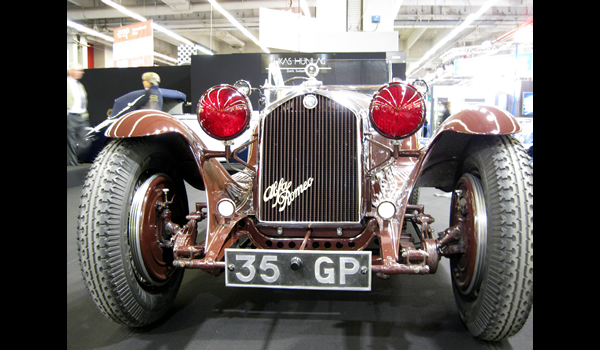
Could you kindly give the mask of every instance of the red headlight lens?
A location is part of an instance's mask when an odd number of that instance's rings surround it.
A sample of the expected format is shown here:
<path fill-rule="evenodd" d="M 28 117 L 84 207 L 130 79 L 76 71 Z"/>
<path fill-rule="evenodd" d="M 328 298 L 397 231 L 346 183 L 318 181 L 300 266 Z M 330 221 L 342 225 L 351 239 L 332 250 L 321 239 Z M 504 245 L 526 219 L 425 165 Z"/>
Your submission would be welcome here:
<path fill-rule="evenodd" d="M 231 140 L 241 135 L 248 128 L 252 113 L 252 108 L 248 97 L 232 86 L 226 85 L 220 85 L 212 88 L 206 92 L 200 100 L 198 107 L 198 118 L 200 125 L 205 132 L 211 136 L 219 140 Z"/>
<path fill-rule="evenodd" d="M 371 121 L 376 130 L 385 137 L 393 139 L 402 139 L 410 136 L 416 133 L 425 124 L 426 106 L 422 96 L 415 88 L 409 85 L 401 83 L 392 83 L 377 91 L 371 104 L 370 113 Z"/>

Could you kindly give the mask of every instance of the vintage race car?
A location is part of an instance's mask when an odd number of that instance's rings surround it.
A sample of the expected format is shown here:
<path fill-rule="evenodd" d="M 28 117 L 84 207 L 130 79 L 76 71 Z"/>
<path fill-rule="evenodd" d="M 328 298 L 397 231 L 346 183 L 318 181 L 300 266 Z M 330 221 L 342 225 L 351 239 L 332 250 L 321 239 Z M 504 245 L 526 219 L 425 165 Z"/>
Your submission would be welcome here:
<path fill-rule="evenodd" d="M 426 119 L 426 104 L 422 95 L 414 86 L 400 82 L 376 85 L 329 85 L 322 83 L 317 64 L 308 64 L 305 76 L 286 80 L 271 64 L 269 83 L 255 90 L 247 82 L 211 87 L 198 102 L 198 121 L 205 134 L 224 143 L 223 150 L 210 149 L 199 135 L 175 117 L 160 111 L 136 111 L 119 118 L 105 133 L 112 141 L 98 156 L 83 188 L 78 236 L 81 265 L 86 285 L 96 305 L 107 317 L 123 325 L 138 327 L 153 323 L 165 315 L 173 303 L 186 269 L 200 269 L 215 275 L 225 274 L 225 283 L 231 287 L 358 291 L 370 291 L 373 275 L 384 279 L 394 275 L 423 275 L 436 273 L 442 257 L 450 260 L 455 297 L 464 324 L 475 337 L 493 342 L 515 335 L 525 324 L 533 305 L 533 167 L 524 147 L 512 136 L 521 129 L 514 116 L 489 105 L 462 111 L 448 119 L 424 148 L 416 136 Z M 433 219 L 413 195 L 421 187 L 435 187 L 452 193 L 451 224 L 439 234 L 432 230 Z M 252 130 L 250 140 L 234 149 L 231 142 L 248 130 L 253 110 L 248 96 L 253 90 L 261 94 L 260 123 Z M 206 202 L 197 203 L 190 214 L 185 182 L 206 190 Z M 244 168 L 232 176 L 217 159 L 234 159 Z M 248 160 L 240 160 L 239 153 L 248 148 Z M 206 232 L 197 228 L 206 221 Z"/>

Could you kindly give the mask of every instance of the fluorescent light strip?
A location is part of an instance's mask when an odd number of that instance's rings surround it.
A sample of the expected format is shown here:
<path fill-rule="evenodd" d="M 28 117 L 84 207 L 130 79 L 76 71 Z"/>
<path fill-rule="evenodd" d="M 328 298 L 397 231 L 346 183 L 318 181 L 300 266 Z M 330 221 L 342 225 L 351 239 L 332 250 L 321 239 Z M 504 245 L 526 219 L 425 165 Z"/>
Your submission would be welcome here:
<path fill-rule="evenodd" d="M 216 0 L 208 0 L 210 4 L 225 17 L 235 26 L 247 37 L 260 47 L 265 53 L 270 54 L 270 50 L 261 44 L 259 40 L 246 28 L 240 23 L 220 5 L 218 4 Z"/>
<path fill-rule="evenodd" d="M 196 50 L 200 51 L 205 54 L 213 56 L 215 54 L 212 51 L 205 47 L 197 44 L 194 46 Z"/>
<path fill-rule="evenodd" d="M 467 17 L 464 23 L 454 30 L 446 37 L 437 44 L 421 58 L 421 60 L 415 64 L 416 68 L 408 72 L 407 76 L 409 76 L 421 69 L 421 65 L 431 58 L 434 54 L 471 25 L 487 11 L 500 0 L 489 0 L 479 11 Z"/>
<path fill-rule="evenodd" d="M 172 38 L 182 42 L 187 45 L 192 46 L 194 45 L 190 40 L 186 39 L 171 31 L 164 27 L 153 22 L 153 27 L 154 29 L 167 35 Z"/>
<path fill-rule="evenodd" d="M 178 60 L 160 53 L 156 52 L 154 52 L 155 59 L 156 58 L 157 58 L 161 59 L 170 63 L 177 64 L 178 62 Z"/>
<path fill-rule="evenodd" d="M 81 32 L 88 34 L 92 36 L 97 37 L 109 42 L 114 42 L 114 38 L 88 28 L 84 26 L 71 21 L 67 20 L 67 27 L 69 27 Z"/>
<path fill-rule="evenodd" d="M 120 12 L 141 22 L 146 22 L 147 20 L 146 18 L 131 11 L 120 5 L 109 0 L 102 0 L 103 3 L 114 8 Z"/>
<path fill-rule="evenodd" d="M 157 31 L 161 32 L 172 38 L 190 46 L 195 46 L 199 50 L 204 53 L 208 55 L 214 55 L 214 53 L 208 49 L 200 45 L 196 44 L 189 40 L 171 31 L 164 27 L 153 22 L 153 29 Z M 120 12 L 141 22 L 145 22 L 149 20 L 148 19 L 131 11 L 120 5 L 115 3 L 110 0 L 102 0 L 103 3 L 114 8 Z"/>

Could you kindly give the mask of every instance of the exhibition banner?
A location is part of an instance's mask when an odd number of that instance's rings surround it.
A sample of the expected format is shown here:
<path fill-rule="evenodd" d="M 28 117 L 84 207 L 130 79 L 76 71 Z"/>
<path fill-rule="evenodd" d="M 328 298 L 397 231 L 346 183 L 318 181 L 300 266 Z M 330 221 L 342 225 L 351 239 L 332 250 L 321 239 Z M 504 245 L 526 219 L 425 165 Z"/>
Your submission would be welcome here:
<path fill-rule="evenodd" d="M 116 68 L 120 68 L 135 67 L 154 66 L 154 44 L 152 20 L 146 22 L 142 22 L 122 27 L 115 29 L 114 33 L 113 56 Z"/>

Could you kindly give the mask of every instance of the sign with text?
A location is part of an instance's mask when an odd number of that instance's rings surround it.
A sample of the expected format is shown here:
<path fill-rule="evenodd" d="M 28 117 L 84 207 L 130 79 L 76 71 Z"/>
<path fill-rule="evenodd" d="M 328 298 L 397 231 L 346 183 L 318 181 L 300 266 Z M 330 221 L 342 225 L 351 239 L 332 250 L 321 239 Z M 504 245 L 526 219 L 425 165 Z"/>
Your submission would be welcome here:
<path fill-rule="evenodd" d="M 114 34 L 113 55 L 116 68 L 154 66 L 154 41 L 152 24 L 152 20 L 146 22 L 142 22 L 122 27 L 115 29 Z"/>
<path fill-rule="evenodd" d="M 262 60 L 262 73 L 268 73 L 269 66 L 273 63 L 277 63 L 283 73 L 304 73 L 305 69 L 308 64 L 317 64 L 323 72 L 320 73 L 325 73 L 331 69 L 327 62 L 335 56 L 331 54 L 292 53 L 286 53 L 284 54 L 275 54 L 263 55 Z"/>

